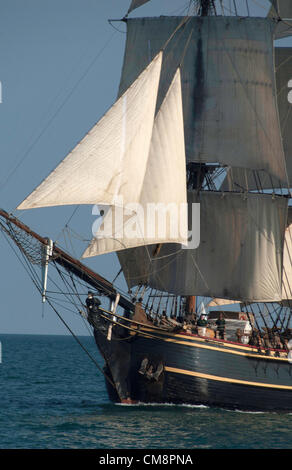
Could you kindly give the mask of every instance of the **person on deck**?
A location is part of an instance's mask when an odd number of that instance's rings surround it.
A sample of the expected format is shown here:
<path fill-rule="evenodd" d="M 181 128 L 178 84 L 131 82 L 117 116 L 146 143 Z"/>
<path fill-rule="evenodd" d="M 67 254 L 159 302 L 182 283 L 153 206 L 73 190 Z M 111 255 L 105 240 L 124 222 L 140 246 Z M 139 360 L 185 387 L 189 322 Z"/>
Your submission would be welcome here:
<path fill-rule="evenodd" d="M 94 297 L 93 293 L 90 291 L 88 291 L 88 296 L 86 300 L 86 303 L 88 315 L 99 313 L 99 308 L 101 304 L 100 300 L 98 298 Z"/>
<path fill-rule="evenodd" d="M 219 318 L 216 321 L 217 328 L 216 335 L 217 339 L 218 337 L 221 339 L 225 339 L 225 322 L 226 324 L 223 313 L 222 312 L 219 314 Z"/>
<path fill-rule="evenodd" d="M 197 322 L 197 327 L 199 327 L 199 331 L 198 329 L 199 335 L 204 336 L 206 335 L 206 331 L 208 323 L 208 322 L 205 315 L 201 314 Z"/>

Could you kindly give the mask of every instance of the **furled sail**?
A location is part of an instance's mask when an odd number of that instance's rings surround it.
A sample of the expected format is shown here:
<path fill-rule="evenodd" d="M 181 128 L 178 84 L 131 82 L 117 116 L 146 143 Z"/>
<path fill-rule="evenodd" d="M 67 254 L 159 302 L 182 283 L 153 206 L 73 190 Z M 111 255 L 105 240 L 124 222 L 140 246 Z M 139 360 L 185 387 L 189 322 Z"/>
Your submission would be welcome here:
<path fill-rule="evenodd" d="M 226 172 L 226 176 L 221 185 L 219 190 L 226 191 L 247 191 L 265 189 L 278 188 L 282 186 L 282 182 L 277 179 L 272 177 L 264 172 L 256 172 L 253 170 L 239 168 L 235 168 L 229 167 Z"/>
<path fill-rule="evenodd" d="M 289 185 L 292 186 L 292 132 L 291 134 L 292 124 L 292 48 L 288 47 L 275 47 L 275 62 L 277 93 L 277 99 L 280 123 L 282 137 L 286 163 Z M 262 172 L 258 172 L 255 176 L 254 172 L 248 169 L 234 168 L 230 168 L 224 181 L 222 184 L 221 189 L 225 191 L 242 189 L 246 190 L 279 188 L 282 185 L 280 181 Z M 291 100 L 288 100 L 290 92 Z"/>
<path fill-rule="evenodd" d="M 242 303 L 239 301 L 237 301 L 225 299 L 215 298 L 216 299 L 212 299 L 207 305 L 207 307 L 214 307 L 227 305 L 231 305 L 239 303 Z"/>
<path fill-rule="evenodd" d="M 123 211 L 123 208 L 114 208 L 113 211 L 107 213 L 106 218 L 82 257 L 88 257 L 132 247 L 155 243 L 170 242 L 187 244 L 187 213 L 186 168 L 184 138 L 180 72 L 178 68 L 165 98 L 156 116 L 154 124 L 150 150 L 141 191 L 136 193 L 136 198 L 132 202 L 140 205 L 136 214 L 126 220 L 125 216 L 121 214 L 123 223 L 115 226 L 117 211 Z M 158 205 L 163 209 L 170 207 L 169 217 L 165 222 L 165 229 L 159 234 L 159 226 L 150 225 L 155 230 L 150 232 L 149 218 L 153 217 L 153 212 L 146 212 L 152 208 L 151 204 Z M 106 237 L 105 227 L 109 221 L 110 232 Z M 137 237 L 133 233 L 132 224 L 138 229 Z M 131 226 L 131 230 L 127 230 L 127 225 Z"/>
<path fill-rule="evenodd" d="M 121 95 L 163 46 L 176 29 L 179 29 L 165 48 L 158 97 L 157 110 L 159 108 L 175 71 L 183 55 L 184 59 L 181 67 L 186 155 L 188 161 L 211 163 L 218 162 L 224 165 L 263 170 L 286 184 L 286 170 L 275 99 L 275 89 L 273 51 L 273 34 L 275 26 L 274 20 L 263 18 L 213 17 L 189 17 L 185 24 L 179 28 L 182 21 L 182 17 L 162 17 L 158 18 L 136 18 L 127 20 L 128 35 L 119 95 Z"/>
<path fill-rule="evenodd" d="M 141 6 L 149 1 L 150 0 L 132 0 L 131 4 L 128 11 L 128 14 L 135 9 Z"/>
<path fill-rule="evenodd" d="M 19 205 L 18 209 L 22 209 L 73 204 L 101 204 L 110 205 L 114 204 L 117 197 L 122 195 L 125 204 L 134 200 L 137 192 L 141 191 L 150 146 L 162 59 L 162 53 L 159 53 L 148 66 L 103 117 L 45 180 Z"/>
<path fill-rule="evenodd" d="M 201 239 L 198 249 L 178 249 L 176 245 L 164 244 L 157 258 L 152 256 L 153 247 L 140 247 L 119 252 L 118 256 L 129 287 L 144 283 L 154 288 L 179 295 L 199 295 L 247 301 L 276 301 L 281 298 L 283 245 L 287 214 L 287 199 L 279 197 L 273 198 L 269 195 L 251 193 L 244 195 L 237 193 L 223 194 L 214 192 L 200 192 L 197 198 L 194 192 L 188 192 L 189 204 L 200 201 L 201 221 Z"/>

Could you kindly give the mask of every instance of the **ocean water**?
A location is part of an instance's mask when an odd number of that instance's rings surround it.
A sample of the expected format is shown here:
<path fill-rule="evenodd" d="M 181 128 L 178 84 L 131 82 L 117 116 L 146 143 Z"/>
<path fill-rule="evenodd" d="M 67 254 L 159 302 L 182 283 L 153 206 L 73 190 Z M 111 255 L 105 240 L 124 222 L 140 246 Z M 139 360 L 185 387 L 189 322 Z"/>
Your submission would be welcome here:
<path fill-rule="evenodd" d="M 2 362 L 0 366 L 0 449 L 7 449 L 260 449 L 292 449 L 292 414 L 264 413 L 250 413 L 202 407 L 165 405 L 122 405 L 112 404 L 108 399 L 103 377 L 74 339 L 68 336 L 6 335 L 0 335 L 2 347 Z M 102 365 L 102 361 L 91 337 L 79 337 L 81 341 Z"/>

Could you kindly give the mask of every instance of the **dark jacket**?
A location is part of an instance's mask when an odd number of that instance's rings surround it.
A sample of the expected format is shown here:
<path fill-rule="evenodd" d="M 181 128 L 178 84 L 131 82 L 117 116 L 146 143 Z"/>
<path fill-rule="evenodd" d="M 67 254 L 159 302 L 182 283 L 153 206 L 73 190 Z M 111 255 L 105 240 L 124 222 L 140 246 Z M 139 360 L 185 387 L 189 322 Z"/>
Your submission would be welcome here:
<path fill-rule="evenodd" d="M 217 319 L 216 323 L 218 330 L 224 330 L 225 328 L 225 320 L 223 319 Z"/>
<path fill-rule="evenodd" d="M 89 296 L 86 300 L 86 304 L 88 311 L 88 313 L 98 313 L 101 303 L 99 299 L 94 297 L 93 298 L 89 298 Z"/>
<path fill-rule="evenodd" d="M 199 318 L 197 322 L 197 326 L 202 327 L 207 327 L 208 323 L 208 321 L 204 319 Z"/>

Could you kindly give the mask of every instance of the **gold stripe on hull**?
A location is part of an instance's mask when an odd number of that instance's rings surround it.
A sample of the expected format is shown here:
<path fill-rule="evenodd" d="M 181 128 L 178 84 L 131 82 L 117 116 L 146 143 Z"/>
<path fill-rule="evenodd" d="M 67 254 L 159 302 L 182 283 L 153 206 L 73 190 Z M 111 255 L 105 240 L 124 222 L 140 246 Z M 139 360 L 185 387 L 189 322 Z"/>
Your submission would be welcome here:
<path fill-rule="evenodd" d="M 210 380 L 223 382 L 227 383 L 238 384 L 249 386 L 253 386 L 265 388 L 270 388 L 284 390 L 292 390 L 292 386 L 279 385 L 271 384 L 265 384 L 257 382 L 246 381 L 242 380 L 216 376 L 192 371 L 186 370 L 165 366 L 165 371 L 168 372 L 196 377 Z"/>

